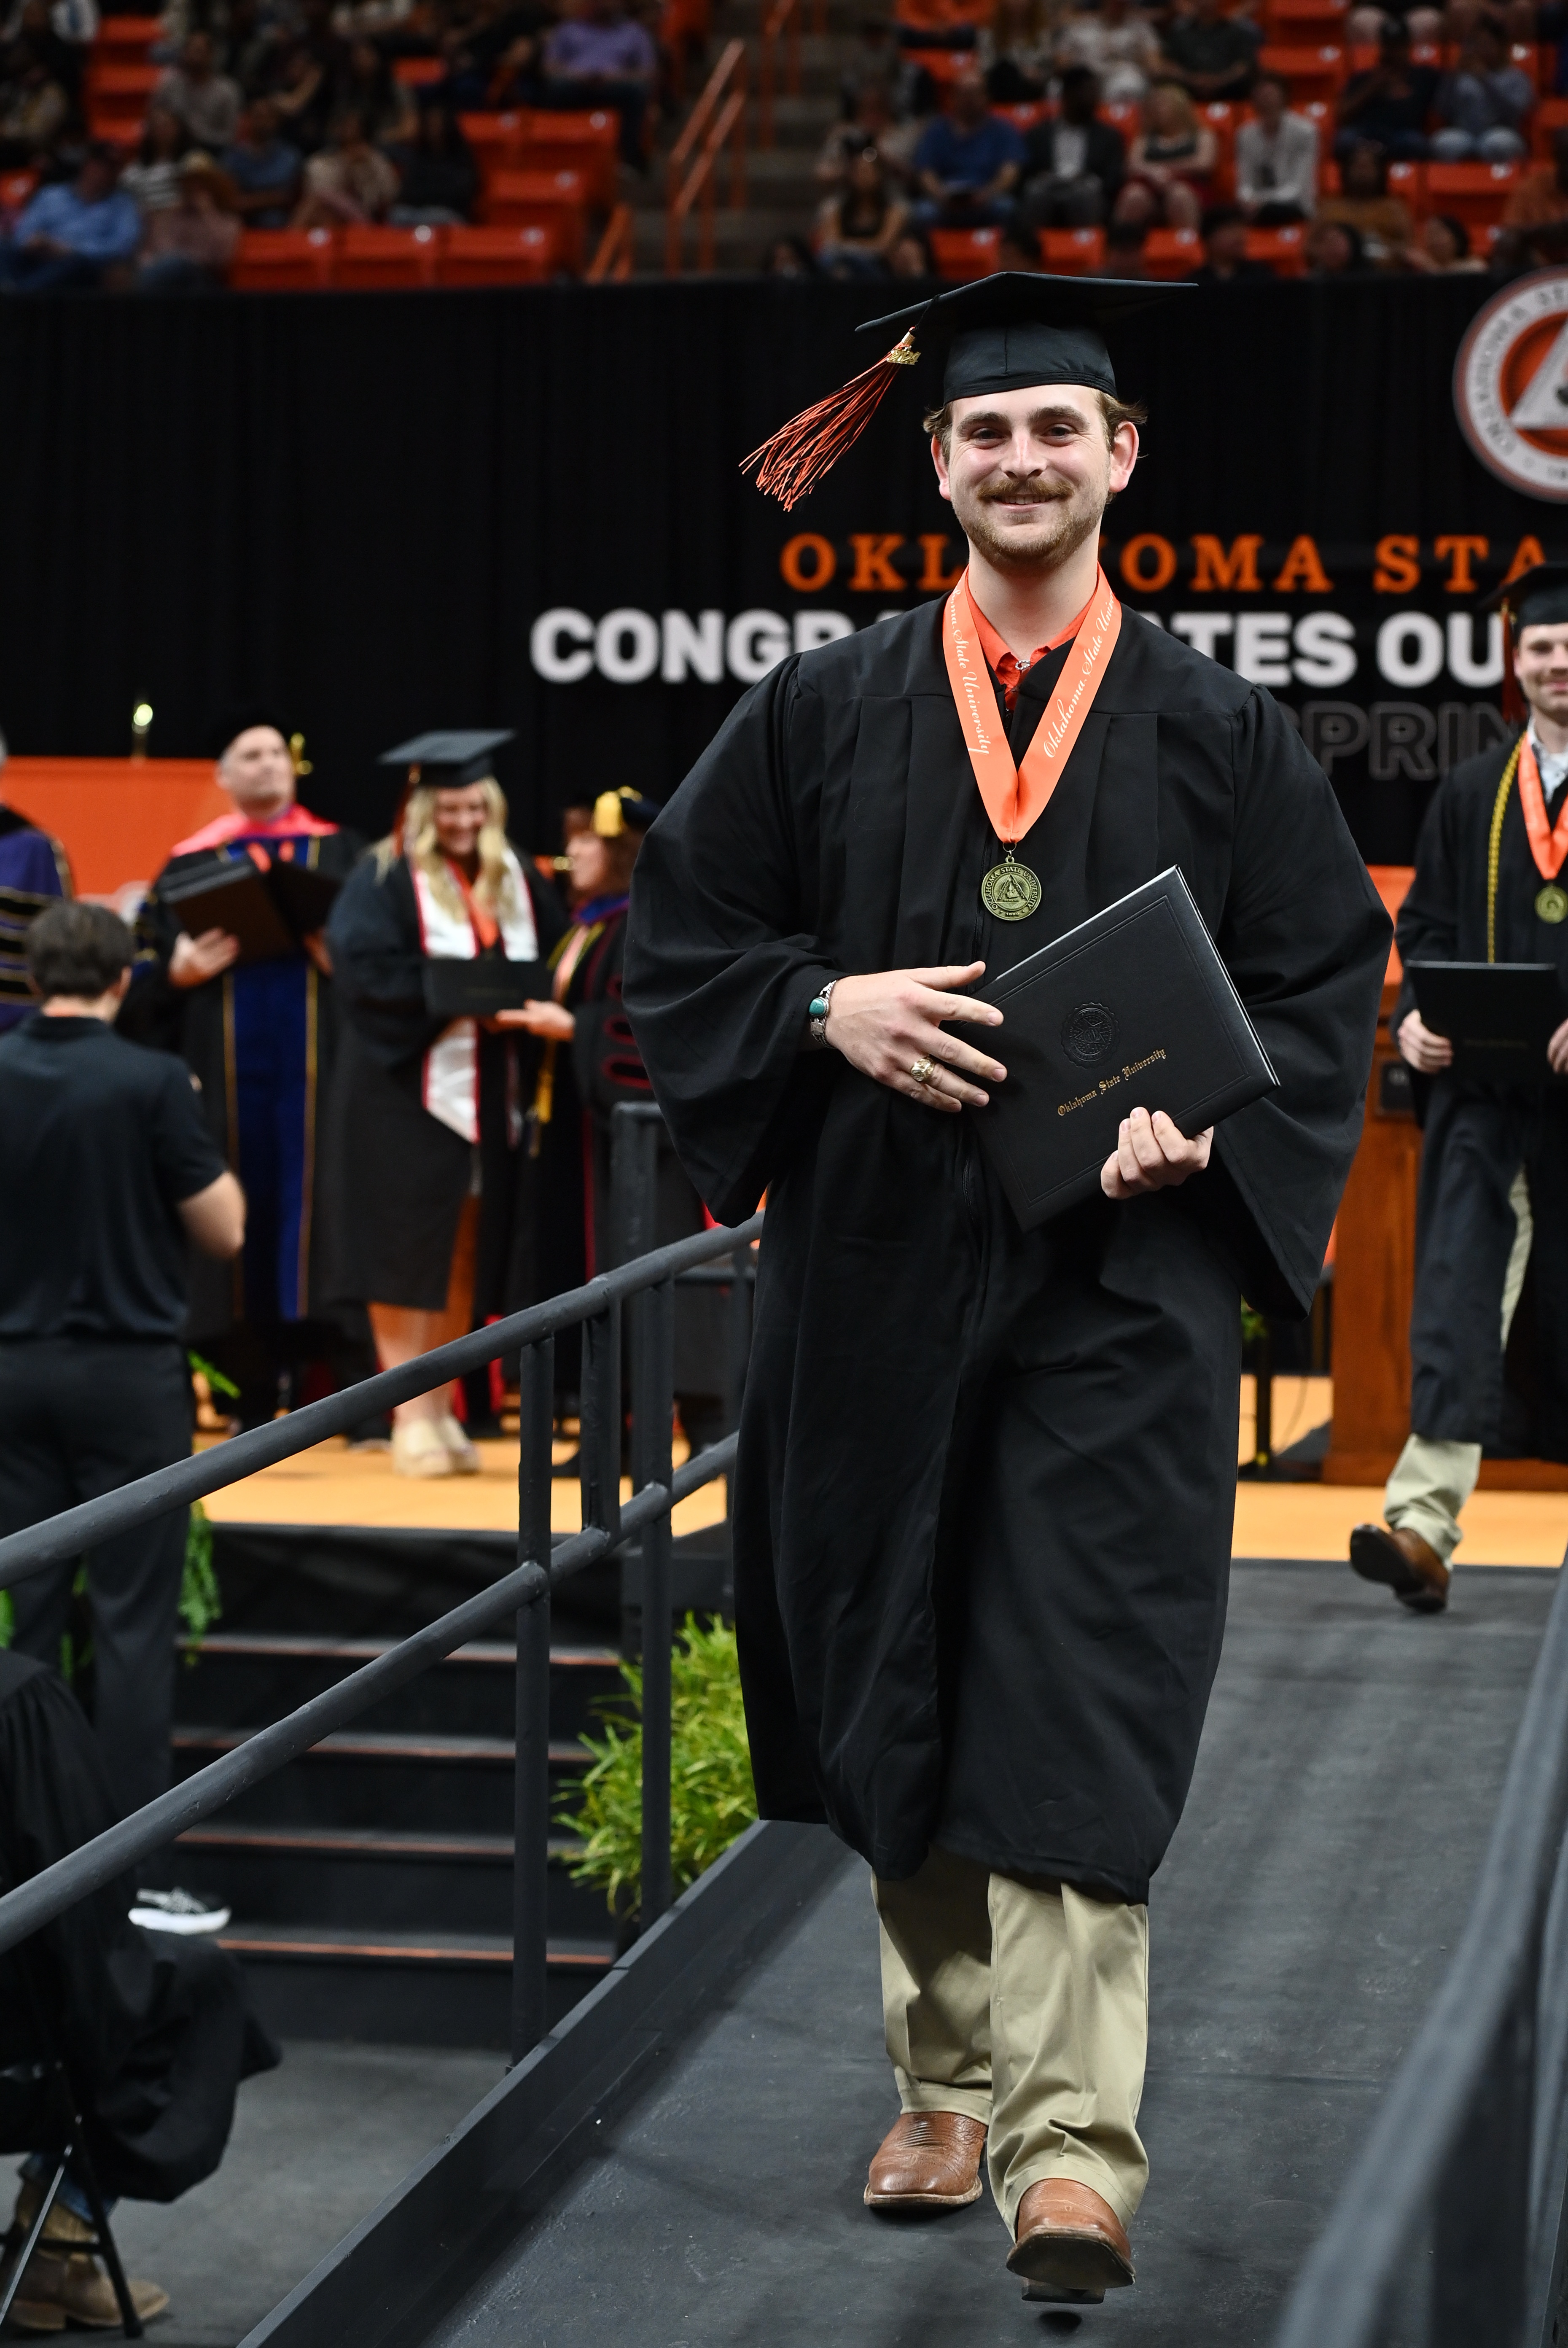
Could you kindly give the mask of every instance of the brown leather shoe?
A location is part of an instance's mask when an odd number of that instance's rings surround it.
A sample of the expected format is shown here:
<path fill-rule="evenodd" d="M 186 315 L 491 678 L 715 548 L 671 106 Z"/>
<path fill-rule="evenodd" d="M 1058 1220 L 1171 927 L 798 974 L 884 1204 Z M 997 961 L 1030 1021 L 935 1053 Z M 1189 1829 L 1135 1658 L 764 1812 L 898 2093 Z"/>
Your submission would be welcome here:
<path fill-rule="evenodd" d="M 1423 1538 L 1406 1528 L 1389 1529 L 1379 1524 L 1365 1523 L 1354 1528 L 1349 1541 L 1349 1562 L 1362 1579 L 1384 1584 L 1412 1612 L 1437 1612 L 1446 1609 L 1451 1575 L 1448 1567 Z"/>
<path fill-rule="evenodd" d="M 876 2209 L 926 2208 L 950 2209 L 968 2206 L 980 2196 L 979 2167 L 987 2138 L 986 2126 L 971 2117 L 953 2111 L 903 2113 L 882 2142 L 870 2166 L 864 2199 L 866 2206 Z"/>
<path fill-rule="evenodd" d="M 1007 2260 L 1008 2270 L 1026 2281 L 1025 2299 L 1062 2303 L 1099 2303 L 1107 2290 L 1132 2285 L 1135 2280 L 1130 2244 L 1123 2228 L 1108 2202 L 1091 2188 L 1067 2178 L 1048 2178 L 1038 2181 L 1025 2192 L 1018 2215 L 1015 2245 Z"/>
<path fill-rule="evenodd" d="M 33 2333 L 61 2333 L 70 2327 L 118 2331 L 122 2322 L 112 2285 L 96 2258 L 74 2246 L 93 2240 L 93 2228 L 57 2202 L 51 2211 L 39 2243 L 24 2273 L 9 2320 L 20 2330 Z M 144 2323 L 169 2307 L 169 2293 L 154 2283 L 132 2279 L 128 2285 L 134 2308 Z M 18 2245 L 35 2219 L 41 2196 L 37 2186 L 27 2180 L 20 2192 L 12 2233 Z"/>

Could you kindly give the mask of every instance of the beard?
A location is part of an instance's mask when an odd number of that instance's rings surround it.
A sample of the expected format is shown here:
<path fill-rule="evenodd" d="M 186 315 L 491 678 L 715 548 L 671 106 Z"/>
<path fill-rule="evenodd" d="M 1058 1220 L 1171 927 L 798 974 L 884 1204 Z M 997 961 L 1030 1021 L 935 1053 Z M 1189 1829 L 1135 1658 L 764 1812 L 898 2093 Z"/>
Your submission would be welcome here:
<path fill-rule="evenodd" d="M 1004 524 L 997 512 L 1015 498 L 1020 484 L 1012 484 L 1009 490 L 982 490 L 953 498 L 954 513 L 970 543 L 999 571 L 1050 572 L 1070 559 L 1100 525 L 1106 501 L 1102 488 L 1086 483 L 1076 488 L 1042 480 L 1027 485 L 1047 510 L 1027 529 Z"/>

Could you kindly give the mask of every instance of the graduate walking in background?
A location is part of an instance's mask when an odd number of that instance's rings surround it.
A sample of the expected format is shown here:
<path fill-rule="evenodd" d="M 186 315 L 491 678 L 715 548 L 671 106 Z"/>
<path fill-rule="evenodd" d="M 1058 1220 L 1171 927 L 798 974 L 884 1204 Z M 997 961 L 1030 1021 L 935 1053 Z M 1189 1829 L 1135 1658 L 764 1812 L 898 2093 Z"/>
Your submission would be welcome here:
<path fill-rule="evenodd" d="M 625 994 L 642 1057 L 689 1173 L 716 1216 L 737 1220 L 769 1191 L 735 1496 L 735 1590 L 743 1682 L 762 1815 L 827 1821 L 871 1863 L 880 1921 L 886 2038 L 903 2112 L 872 2163 L 865 2198 L 884 2209 L 959 2206 L 976 2198 L 982 2154 L 1028 2293 L 1071 2302 L 1132 2281 L 1130 2228 L 1148 2172 L 1136 2123 L 1146 2055 L 1148 1887 L 1183 1809 L 1222 1639 L 1235 1496 L 1242 1292 L 1274 1313 L 1307 1313 L 1358 1132 L 1389 927 L 1322 773 L 1266 694 L 1119 605 L 1096 559 L 1104 509 L 1132 475 L 1141 412 L 1120 401 L 1102 332 L 1122 310 L 1171 297 L 1150 290 L 1004 273 L 876 325 L 894 379 L 920 346 L 946 362 L 941 402 L 927 420 L 938 484 L 969 541 L 969 568 L 948 597 L 781 664 L 740 703 L 647 838 L 632 892 Z M 977 1141 L 976 1124 L 1006 1072 L 1009 1029 L 965 994 L 1173 863 L 1180 866 L 1279 1078 L 1272 1095 L 1194 1138 L 1133 1106 L 1091 1200 L 1022 1232 Z M 879 387 L 876 370 L 768 444 L 763 481 L 792 498 L 816 475 Z"/>

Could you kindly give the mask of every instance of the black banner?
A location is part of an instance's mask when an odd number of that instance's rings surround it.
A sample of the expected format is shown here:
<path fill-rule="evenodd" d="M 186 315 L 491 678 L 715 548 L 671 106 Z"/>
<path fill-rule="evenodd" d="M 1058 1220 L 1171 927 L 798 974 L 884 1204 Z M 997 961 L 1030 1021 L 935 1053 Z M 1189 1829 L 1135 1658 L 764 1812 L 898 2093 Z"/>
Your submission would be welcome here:
<path fill-rule="evenodd" d="M 558 808 L 626 779 L 667 793 L 742 690 L 781 656 L 942 592 L 962 551 L 919 430 L 920 386 L 901 380 L 866 438 L 823 489 L 788 517 L 740 478 L 736 460 L 779 422 L 879 355 L 850 331 L 876 292 L 730 281 L 499 294 L 9 304 L 0 316 L 0 445 L 8 557 L 0 578 L 0 723 L 17 751 L 108 754 L 127 749 L 132 705 L 151 703 L 155 754 L 200 753 L 210 711 L 239 694 L 270 694 L 308 740 L 314 805 L 380 829 L 389 805 L 377 752 L 426 726 L 513 725 L 520 736 L 500 764 L 523 832 L 552 846 Z M 1327 768 L 1368 860 L 1405 861 L 1439 773 L 1495 736 L 1501 647 L 1481 600 L 1522 560 L 1568 553 L 1561 507 L 1510 489 L 1472 455 L 1452 405 L 1453 361 L 1467 325 L 1496 291 L 1481 279 L 1190 292 L 1122 331 L 1113 351 L 1122 391 L 1150 405 L 1144 461 L 1107 519 L 1106 568 L 1129 602 L 1276 693 Z"/>

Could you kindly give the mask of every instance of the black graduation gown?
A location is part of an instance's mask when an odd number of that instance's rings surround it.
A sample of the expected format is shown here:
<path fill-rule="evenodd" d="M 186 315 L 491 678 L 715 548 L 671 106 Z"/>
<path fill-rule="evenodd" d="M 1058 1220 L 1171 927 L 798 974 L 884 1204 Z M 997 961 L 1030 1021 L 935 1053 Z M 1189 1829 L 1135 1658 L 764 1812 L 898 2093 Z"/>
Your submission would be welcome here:
<path fill-rule="evenodd" d="M 118 1022 L 119 1032 L 181 1056 L 198 1078 L 208 1127 L 232 1168 L 243 1173 L 236 1118 L 236 973 L 231 971 L 192 989 L 175 989 L 167 979 L 168 966 L 182 926 L 162 894 L 171 880 L 210 860 L 210 850 L 171 857 L 145 900 L 137 922 L 138 958 L 129 995 Z M 294 1312 L 280 1317 L 302 1322 L 322 1319 L 344 1292 L 333 1253 L 339 1223 L 327 1116 L 335 1080 L 341 1028 L 338 989 L 301 954 L 288 960 L 303 990 L 313 1045 L 299 1123 L 313 1138 L 304 1172 L 309 1231 Z M 248 1295 L 245 1260 L 219 1261 L 192 1247 L 188 1268 L 188 1334 L 197 1344 L 217 1341 L 239 1321 L 279 1318 L 275 1294 Z M 293 840 L 294 850 L 315 870 L 345 879 L 364 851 L 361 834 L 343 829 Z"/>
<path fill-rule="evenodd" d="M 1568 1227 L 1559 1207 L 1568 1191 L 1568 1086 L 1482 1086 L 1443 1075 L 1416 1083 L 1424 1131 L 1418 1202 L 1416 1278 L 1411 1323 L 1412 1428 L 1425 1437 L 1480 1443 L 1501 1453 L 1568 1460 Z M 1497 795 L 1513 746 L 1511 740 L 1452 768 L 1435 794 L 1419 837 L 1414 880 L 1398 918 L 1397 941 L 1402 960 L 1486 961 L 1489 840 Z M 1533 909 L 1543 880 L 1532 854 L 1516 781 L 1511 791 L 1499 844 L 1495 959 L 1554 963 L 1568 994 L 1568 923 L 1543 923 Z M 1516 1228 L 1508 1192 L 1522 1164 L 1535 1210 L 1527 1280 L 1504 1359 L 1500 1323 L 1503 1281 Z M 1414 986 L 1407 973 L 1392 1017 L 1394 1031 L 1415 1004 Z"/>
<path fill-rule="evenodd" d="M 473 1146 L 424 1107 L 421 1096 L 422 1061 L 447 1024 L 427 1013 L 423 994 L 424 956 L 416 897 L 405 860 L 395 860 L 383 877 L 373 857 L 363 861 L 334 903 L 327 935 L 344 1016 L 340 1073 L 331 1113 L 332 1147 L 341 1177 L 343 1219 L 338 1250 L 343 1294 L 364 1301 L 439 1312 L 445 1306 L 458 1220 L 472 1183 Z M 530 1157 L 521 1122 L 535 1085 L 541 1047 L 527 1035 L 489 1034 L 479 1033 L 480 1220 L 474 1306 L 475 1321 L 520 1309 L 537 1298 Z M 542 952 L 547 954 L 563 927 L 559 900 L 525 857 L 518 859 Z"/>
<path fill-rule="evenodd" d="M 1389 927 L 1323 776 L 1270 698 L 1130 612 L 1065 774 L 1020 851 L 1044 886 L 1038 913 L 1010 927 L 984 915 L 979 883 L 999 852 L 972 778 L 940 652 L 940 606 L 929 606 L 779 666 L 741 703 L 649 835 L 634 882 L 625 991 L 642 1054 L 689 1172 L 723 1220 L 769 1199 L 737 1480 L 734 1564 L 742 1671 L 763 1813 L 829 1821 L 885 1875 L 910 1875 L 933 1840 L 1001 1869 L 1097 1884 L 1140 1901 L 1182 1810 L 1223 1632 L 1235 1485 L 1241 1286 L 1256 1305 L 1305 1313 L 1358 1138 Z M 1027 1237 L 1019 1232 L 977 1148 L 971 1117 L 942 1117 L 801 1043 L 810 995 L 835 973 L 984 960 L 1004 968 L 1173 861 L 1182 867 L 1281 1078 L 1279 1090 L 1222 1127 L 1210 1169 L 1181 1189 L 1122 1204 L 1095 1200 Z M 1030 671 L 1009 731 L 1019 757 L 1061 661 Z"/>
<path fill-rule="evenodd" d="M 121 1875 L 76 1904 L 19 1949 L 0 1955 L 0 2072 L 42 2052 L 33 2030 L 41 2024 L 66 2061 L 83 2104 L 91 2155 L 107 2194 L 169 2201 L 217 2169 L 229 2137 L 239 2081 L 278 2064 L 282 2054 L 255 2018 L 237 1962 L 212 1941 L 144 1932 L 128 1921 L 134 1879 Z M 30 1659 L 0 1651 L 0 1890 L 10 1890 L 116 1823 L 118 1816 L 92 1729 L 58 1675 Z M 7 2151 L 36 2145 L 18 2081 L 0 2081 L 0 2127 Z"/>

